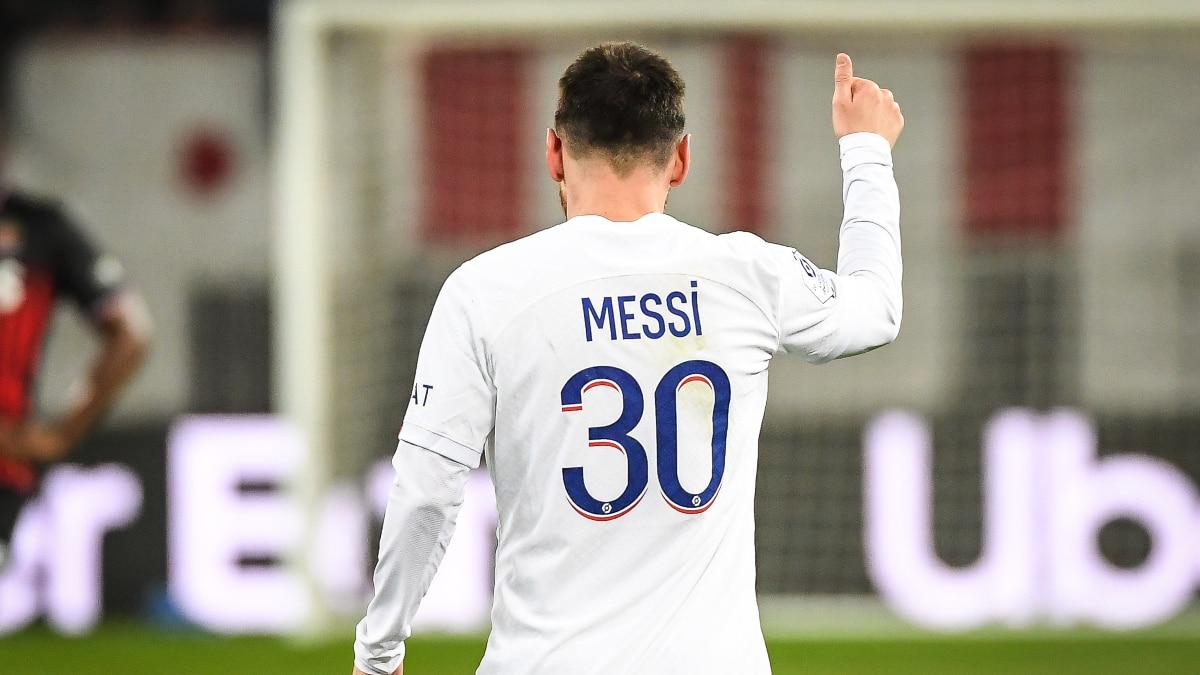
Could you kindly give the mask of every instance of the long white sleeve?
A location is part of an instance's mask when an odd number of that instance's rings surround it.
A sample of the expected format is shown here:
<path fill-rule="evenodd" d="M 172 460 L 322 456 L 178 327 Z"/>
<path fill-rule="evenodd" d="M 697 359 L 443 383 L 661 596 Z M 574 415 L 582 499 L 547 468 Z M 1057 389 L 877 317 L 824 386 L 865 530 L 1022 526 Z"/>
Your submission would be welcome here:
<path fill-rule="evenodd" d="M 398 445 L 393 461 L 396 477 L 388 499 L 381 537 L 379 558 L 374 575 L 375 594 L 356 630 L 355 663 L 361 671 L 370 675 L 390 675 L 398 668 L 404 657 L 404 642 L 411 634 L 411 621 L 436 572 L 454 530 L 456 518 L 463 501 L 469 467 L 434 452 L 402 440 Z"/>
<path fill-rule="evenodd" d="M 840 139 L 844 210 L 840 233 L 837 273 L 819 269 L 793 249 L 780 255 L 781 287 L 779 322 L 782 348 L 818 363 L 867 351 L 895 340 L 902 316 L 900 217 L 899 193 L 893 174 L 890 146 L 884 138 L 874 133 L 852 133 Z"/>
<path fill-rule="evenodd" d="M 842 278 L 841 287 L 845 293 L 852 290 L 859 295 L 858 302 L 879 324 L 878 330 L 890 343 L 899 327 L 902 314 L 902 268 L 899 194 L 892 170 L 891 149 L 886 140 L 875 134 L 856 132 L 840 139 L 843 186 L 844 215 L 840 231 L 840 242 L 837 274 Z M 878 339 L 868 339 L 869 343 L 883 343 Z M 860 282 L 870 288 L 856 288 Z"/>

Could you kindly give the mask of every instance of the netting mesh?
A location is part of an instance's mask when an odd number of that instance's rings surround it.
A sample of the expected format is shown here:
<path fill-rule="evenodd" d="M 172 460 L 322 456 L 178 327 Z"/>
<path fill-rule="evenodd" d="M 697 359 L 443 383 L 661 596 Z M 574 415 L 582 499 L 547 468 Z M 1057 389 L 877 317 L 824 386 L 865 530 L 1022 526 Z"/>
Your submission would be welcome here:
<path fill-rule="evenodd" d="M 714 232 L 747 229 L 805 252 L 823 267 L 833 267 L 840 200 L 837 155 L 827 116 L 833 53 L 843 48 L 855 55 L 857 71 L 894 89 L 909 122 L 895 156 L 905 212 L 906 324 L 897 344 L 857 359 L 819 368 L 792 363 L 773 365 L 772 398 L 762 435 L 758 497 L 759 586 L 764 593 L 862 593 L 871 590 L 863 557 L 863 428 L 890 406 L 915 409 L 928 418 L 934 431 L 933 488 L 934 548 L 947 564 L 968 565 L 982 548 L 981 429 L 1003 407 L 1077 406 L 1097 420 L 1101 453 L 1137 452 L 1160 456 L 1200 483 L 1200 271 L 1200 244 L 1183 215 L 1153 225 L 1101 211 L 1088 199 L 1115 192 L 1132 201 L 1155 201 L 1128 188 L 1123 173 L 1083 161 L 1122 148 L 1175 147 L 1173 166 L 1200 166 L 1200 121 L 1175 130 L 1148 125 L 1098 103 L 1125 94 L 1128 80 L 1161 67 L 1148 42 L 1106 49 L 1087 41 L 916 39 L 880 43 L 828 35 L 654 35 L 637 36 L 671 56 L 689 83 L 689 127 L 695 134 L 696 174 L 672 195 L 668 212 Z M 494 244 L 557 223 L 561 214 L 554 188 L 540 164 L 544 128 L 552 123 L 554 82 L 586 38 L 407 42 L 381 31 L 340 32 L 327 40 L 330 230 L 334 244 L 332 440 L 340 474 L 354 475 L 369 461 L 389 454 L 409 396 L 420 337 L 441 283 L 457 263 Z M 1098 548 L 1113 565 L 1130 567 L 1145 559 L 1152 544 L 1140 524 L 1119 518 L 1100 530 Z M 1096 271 L 1095 260 L 1120 260 L 1137 236 L 1114 237 L 1112 228 L 1153 230 L 1134 257 L 1146 261 L 1170 253 L 1154 271 L 1135 265 Z M 1186 84 L 1200 62 L 1200 46 L 1179 47 L 1184 62 L 1172 73 L 1184 96 L 1200 106 L 1200 88 Z M 1113 362 L 1144 334 L 1153 367 L 1171 378 L 1146 378 L 1139 361 Z M 1160 178 L 1186 190 L 1196 172 L 1163 169 Z M 1140 296 L 1112 294 L 1148 284 L 1166 294 L 1139 305 Z M 1140 319 L 1115 318 L 1136 309 Z"/>
<path fill-rule="evenodd" d="M 369 456 L 381 452 L 398 423 L 396 376 L 389 372 L 399 365 L 386 356 L 393 348 L 392 332 L 404 308 L 394 300 L 395 277 L 387 234 L 386 190 L 383 151 L 379 139 L 387 134 L 382 118 L 386 113 L 379 84 L 385 78 L 382 40 L 340 34 L 330 41 L 330 76 L 338 94 L 330 100 L 330 154 L 334 170 L 330 171 L 332 212 L 339 214 L 332 228 L 332 317 L 331 336 L 334 391 L 330 397 L 335 474 L 362 475 Z"/>
<path fill-rule="evenodd" d="M 528 175 L 521 164 L 523 139 L 519 122 L 525 112 L 525 56 L 518 48 L 500 49 L 443 48 L 426 51 L 420 63 L 425 109 L 422 142 L 422 187 L 428 198 L 424 200 L 420 230 L 422 243 L 437 244 L 461 242 L 468 246 L 514 238 L 522 234 L 521 198 Z"/>

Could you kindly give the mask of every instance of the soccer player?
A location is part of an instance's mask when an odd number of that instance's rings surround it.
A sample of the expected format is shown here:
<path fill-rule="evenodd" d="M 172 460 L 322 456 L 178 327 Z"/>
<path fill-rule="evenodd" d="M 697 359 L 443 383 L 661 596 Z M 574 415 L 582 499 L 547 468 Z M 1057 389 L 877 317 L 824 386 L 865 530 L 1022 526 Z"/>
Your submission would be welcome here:
<path fill-rule="evenodd" d="M 108 408 L 141 362 L 147 341 L 148 321 L 141 298 L 123 285 L 123 268 L 114 258 L 99 254 L 59 205 L 18 192 L 6 182 L 0 170 L 0 570 L 4 566 L 20 509 L 36 492 L 40 476 L 47 464 L 64 459 Z M 68 296 L 86 313 L 100 340 L 90 369 L 64 414 L 54 421 L 32 417 L 33 388 L 43 339 L 56 302 Z M 4 166 L 5 137 L 0 127 L 0 169 Z"/>
<path fill-rule="evenodd" d="M 832 127 L 840 141 L 844 205 L 837 273 L 819 269 L 796 251 L 741 232 L 714 236 L 663 214 L 669 190 L 683 183 L 690 165 L 690 137 L 684 133 L 683 81 L 666 59 L 635 43 L 607 43 L 585 50 L 561 77 L 554 128 L 547 131 L 546 160 L 551 177 L 558 182 L 567 222 L 485 253 L 464 264 L 448 278 L 435 305 L 417 361 L 417 395 L 407 411 L 394 460 L 396 479 L 386 510 L 373 599 L 355 634 L 355 673 L 400 674 L 410 623 L 451 535 L 468 472 L 486 455 L 499 511 L 492 629 L 479 673 L 758 674 L 770 671 L 756 603 L 753 509 L 758 437 L 767 391 L 767 367 L 774 353 L 791 352 L 817 363 L 878 348 L 897 337 L 902 305 L 898 191 L 892 173 L 891 149 L 904 123 L 891 92 L 853 74 L 849 57 L 836 56 Z"/>

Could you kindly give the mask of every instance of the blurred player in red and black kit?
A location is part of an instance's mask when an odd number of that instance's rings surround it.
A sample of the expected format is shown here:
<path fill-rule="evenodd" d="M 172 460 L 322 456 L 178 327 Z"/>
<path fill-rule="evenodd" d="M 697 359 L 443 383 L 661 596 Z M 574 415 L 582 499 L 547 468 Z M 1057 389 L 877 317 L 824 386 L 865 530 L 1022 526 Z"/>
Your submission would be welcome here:
<path fill-rule="evenodd" d="M 7 137 L 0 119 L 0 569 L 7 563 L 9 546 L 21 507 L 35 494 L 41 474 L 47 464 L 64 459 L 104 413 L 141 363 L 146 347 L 149 321 L 141 298 L 123 285 L 123 267 L 113 258 L 99 254 L 57 203 L 35 198 L 14 189 L 5 178 Z M 74 301 L 88 317 L 99 338 L 98 350 L 68 409 L 56 420 L 37 419 L 33 414 L 34 385 L 44 338 L 56 303 L 65 296 Z"/>

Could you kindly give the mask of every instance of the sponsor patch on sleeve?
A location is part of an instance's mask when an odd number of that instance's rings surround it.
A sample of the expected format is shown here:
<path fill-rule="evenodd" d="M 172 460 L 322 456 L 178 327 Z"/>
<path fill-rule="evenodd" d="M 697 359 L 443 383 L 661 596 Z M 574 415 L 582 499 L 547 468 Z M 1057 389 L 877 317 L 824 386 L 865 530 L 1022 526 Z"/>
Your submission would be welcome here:
<path fill-rule="evenodd" d="M 823 304 L 836 297 L 836 287 L 831 277 L 793 248 L 792 254 L 802 268 L 805 274 L 805 284 L 818 300 Z"/>

